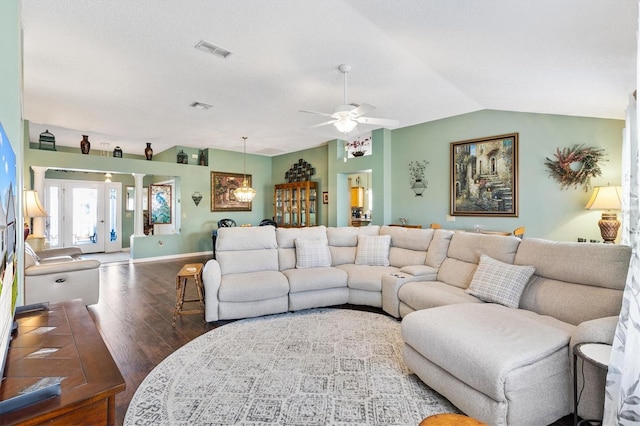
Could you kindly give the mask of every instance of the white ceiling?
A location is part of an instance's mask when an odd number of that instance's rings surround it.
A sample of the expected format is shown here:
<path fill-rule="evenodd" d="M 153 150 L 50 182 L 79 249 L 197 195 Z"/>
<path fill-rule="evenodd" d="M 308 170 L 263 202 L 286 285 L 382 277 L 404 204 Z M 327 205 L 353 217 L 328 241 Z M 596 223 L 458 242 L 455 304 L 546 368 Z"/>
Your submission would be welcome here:
<path fill-rule="evenodd" d="M 273 0 L 22 0 L 24 39 L 24 118 L 31 121 L 30 137 L 33 142 L 46 128 L 55 134 L 57 144 L 78 147 L 82 134 L 88 134 L 95 148 L 104 143 L 121 146 L 125 153 L 142 154 L 146 141 L 158 152 L 176 145 L 242 151 L 242 136 L 248 136 L 246 152 L 273 155 L 314 147 L 341 136 L 334 127 L 308 128 L 327 119 L 298 111 L 302 109 L 330 112 L 343 101 L 343 79 L 337 68 L 342 62 L 350 65 L 348 102 L 376 104 L 377 108 L 367 116 L 398 119 L 403 127 L 482 109 L 494 109 L 623 119 L 628 97 L 636 85 L 636 36 L 639 6 L 636 0 Z M 234 52 L 225 60 L 193 48 L 202 38 Z M 188 106 L 195 100 L 213 105 L 204 112 Z M 372 126 L 360 125 L 354 135 L 372 130 Z"/>

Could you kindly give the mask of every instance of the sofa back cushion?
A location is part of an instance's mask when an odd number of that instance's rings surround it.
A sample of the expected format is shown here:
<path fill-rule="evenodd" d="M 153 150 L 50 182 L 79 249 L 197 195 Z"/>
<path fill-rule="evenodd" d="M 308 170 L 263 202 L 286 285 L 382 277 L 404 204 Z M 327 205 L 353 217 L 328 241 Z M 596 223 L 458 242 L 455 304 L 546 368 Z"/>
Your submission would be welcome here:
<path fill-rule="evenodd" d="M 439 269 L 437 279 L 447 284 L 463 288 L 468 288 L 480 259 L 481 255 L 485 254 L 504 263 L 513 264 L 516 251 L 521 240 L 515 237 L 508 237 L 467 232 L 455 232 L 452 236 L 449 245 L 446 258 Z"/>
<path fill-rule="evenodd" d="M 267 225 L 262 227 L 224 227 L 218 229 L 216 244 L 216 257 L 223 275 L 230 274 L 263 271 L 278 271 L 278 254 L 275 228 Z"/>
<path fill-rule="evenodd" d="M 619 315 L 623 291 L 625 285 L 632 248 L 622 245 L 563 242 L 557 242 L 532 238 L 524 238 L 520 244 L 514 263 L 520 265 L 533 265 L 537 270 L 522 295 L 520 307 L 545 315 L 551 315 L 563 321 L 576 325 L 583 321 L 608 316 Z"/>
<path fill-rule="evenodd" d="M 344 264 L 354 264 L 356 256 L 356 249 L 358 241 L 358 235 L 374 236 L 379 235 L 380 230 L 380 226 L 374 225 L 363 227 L 328 227 L 326 230 L 332 261 L 332 266 Z"/>
<path fill-rule="evenodd" d="M 395 226 L 382 226 L 380 229 L 380 235 L 390 235 L 391 239 L 391 244 L 389 254 L 389 265 L 400 268 L 411 265 L 425 265 L 427 251 L 434 235 L 434 230 L 430 229 L 425 229 L 407 228 Z"/>
<path fill-rule="evenodd" d="M 296 239 L 313 240 L 327 240 L 327 228 L 324 226 L 315 226 L 317 227 L 297 228 L 276 228 L 276 237 L 278 249 L 279 270 L 282 271 L 296 268 L 297 261 L 296 256 Z"/>
<path fill-rule="evenodd" d="M 426 265 L 427 265 L 438 270 L 447 257 L 448 250 L 451 239 L 454 234 L 454 231 L 441 229 L 437 229 L 434 233 L 426 255 Z"/>

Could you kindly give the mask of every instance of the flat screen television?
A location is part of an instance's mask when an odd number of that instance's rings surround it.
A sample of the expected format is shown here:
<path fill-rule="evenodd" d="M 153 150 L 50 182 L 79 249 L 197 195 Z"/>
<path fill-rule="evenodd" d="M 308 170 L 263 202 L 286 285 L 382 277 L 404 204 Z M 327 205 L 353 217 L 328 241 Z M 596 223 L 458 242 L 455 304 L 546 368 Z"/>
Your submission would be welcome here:
<path fill-rule="evenodd" d="M 7 354 L 12 332 L 17 295 L 17 279 L 16 268 L 17 264 L 16 247 L 17 213 L 15 196 L 16 192 L 16 157 L 1 122 L 0 123 L 0 251 L 1 256 L 0 273 L 0 372 L 3 378 Z M 21 233 L 24 227 L 20 226 Z"/>

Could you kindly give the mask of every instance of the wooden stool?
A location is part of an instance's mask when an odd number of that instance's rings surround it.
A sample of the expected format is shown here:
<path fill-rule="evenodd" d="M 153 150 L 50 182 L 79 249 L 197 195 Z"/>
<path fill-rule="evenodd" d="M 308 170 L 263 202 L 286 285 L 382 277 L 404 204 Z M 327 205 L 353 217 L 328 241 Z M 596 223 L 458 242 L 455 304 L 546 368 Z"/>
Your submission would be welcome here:
<path fill-rule="evenodd" d="M 477 420 L 464 415 L 447 413 L 448 414 L 439 414 L 430 416 L 424 419 L 420 422 L 419 426 L 483 426 L 481 425 L 487 426 L 486 423 L 483 423 Z"/>
<path fill-rule="evenodd" d="M 175 327 L 177 315 L 204 313 L 204 309 L 203 286 L 201 276 L 203 265 L 202 263 L 195 263 L 193 264 L 187 264 L 183 266 L 176 276 L 176 289 L 177 293 L 176 298 L 176 303 L 174 311 L 172 326 Z M 185 300 L 186 286 L 188 278 L 193 278 L 195 282 L 198 296 L 198 299 L 189 299 Z M 186 302 L 199 302 L 200 306 L 200 309 L 189 310 L 183 311 L 183 305 Z"/>

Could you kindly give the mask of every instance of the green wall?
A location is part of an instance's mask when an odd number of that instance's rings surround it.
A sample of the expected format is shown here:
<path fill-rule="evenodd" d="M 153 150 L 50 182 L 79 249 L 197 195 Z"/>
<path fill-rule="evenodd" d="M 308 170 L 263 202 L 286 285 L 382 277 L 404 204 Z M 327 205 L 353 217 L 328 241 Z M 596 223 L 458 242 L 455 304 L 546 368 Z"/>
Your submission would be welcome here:
<path fill-rule="evenodd" d="M 623 121 L 580 117 L 484 110 L 392 131 L 392 196 L 391 201 L 393 218 L 406 217 L 410 222 L 427 226 L 434 221 L 442 224 L 444 228 L 459 229 L 472 229 L 475 224 L 481 224 L 487 229 L 506 230 L 511 231 L 519 226 L 526 226 L 526 236 L 568 241 L 576 241 L 578 237 L 601 240 L 597 223 L 602 212 L 583 210 L 591 194 L 581 189 L 561 190 L 559 184 L 549 177 L 544 162 L 546 157 L 552 157 L 557 148 L 569 147 L 575 144 L 605 148 L 608 160 L 602 163 L 603 176 L 591 180 L 593 185 L 621 185 L 621 153 Z M 450 143 L 515 132 L 519 133 L 519 180 L 518 184 L 519 216 L 511 218 L 465 217 L 456 216 L 455 222 L 446 222 L 450 204 L 449 155 Z M 429 162 L 425 174 L 430 184 L 422 197 L 416 197 L 410 188 L 408 165 L 411 160 L 424 160 Z"/>
<path fill-rule="evenodd" d="M 180 234 L 148 236 L 137 240 L 134 259 L 206 252 L 212 249 L 211 234 L 220 218 L 231 217 L 239 224 L 258 224 L 263 218 L 273 217 L 273 185 L 285 182 L 284 173 L 301 158 L 317 168 L 313 180 L 318 182 L 320 192 L 329 191 L 329 204 L 319 203 L 319 225 L 344 226 L 348 224 L 348 203 L 347 178 L 349 174 L 371 170 L 374 205 L 372 223 L 380 225 L 399 222 L 399 217 L 408 218 L 410 223 L 428 227 L 430 223 L 437 222 L 450 229 L 471 229 L 478 223 L 489 229 L 513 231 L 518 226 L 526 226 L 526 236 L 575 242 L 578 237 L 601 240 L 597 223 L 601 212 L 583 210 L 591 193 L 578 189 L 560 190 L 559 184 L 549 177 L 544 165 L 545 157 L 551 157 L 556 149 L 579 143 L 604 148 L 608 159 L 602 163 L 603 176 L 592 180 L 594 185 L 619 185 L 621 177 L 620 162 L 623 121 L 580 117 L 484 110 L 394 130 L 381 129 L 373 131 L 372 155 L 344 161 L 343 141 L 335 139 L 323 146 L 270 158 L 247 154 L 247 172 L 253 175 L 253 186 L 257 193 L 251 212 L 210 212 L 210 171 L 242 172 L 242 153 L 210 149 L 206 151 L 208 166 L 176 164 L 176 152 L 187 147 L 177 147 L 154 155 L 153 161 L 145 161 L 142 156 L 132 156 L 119 159 L 96 155 L 83 156 L 77 148 L 59 152 L 41 151 L 32 143 L 25 153 L 26 164 L 52 167 L 77 168 L 114 173 L 114 180 L 123 180 L 123 186 L 133 185 L 132 172 L 147 174 L 145 184 L 172 176 L 178 177 L 182 219 Z M 455 217 L 455 221 L 449 221 L 449 151 L 451 142 L 487 137 L 514 132 L 519 133 L 518 217 Z M 429 186 L 422 197 L 416 197 L 410 187 L 408 163 L 415 160 L 429 161 L 425 174 Z M 123 235 L 133 231 L 133 216 L 123 212 Z M 86 179 L 86 173 L 71 174 L 48 171 L 47 177 L 76 177 Z M 195 190 L 204 196 L 197 208 L 190 197 Z M 28 183 L 31 176 L 27 168 L 25 174 Z"/>
<path fill-rule="evenodd" d="M 207 153 L 208 166 L 201 166 L 194 164 L 177 164 L 176 159 L 176 148 L 161 152 L 155 153 L 152 161 L 145 160 L 143 156 L 128 156 L 124 158 L 102 157 L 97 150 L 89 155 L 82 155 L 79 148 L 55 152 L 36 149 L 38 145 L 31 141 L 30 148 L 25 150 L 25 165 L 91 171 L 100 172 L 96 177 L 102 179 L 101 173 L 109 172 L 114 174 L 113 180 L 134 183 L 130 173 L 145 173 L 145 186 L 150 182 L 165 180 L 169 177 L 178 177 L 177 202 L 181 203 L 181 228 L 179 234 L 150 236 L 144 241 L 138 239 L 139 245 L 132 250 L 133 259 L 168 256 L 189 253 L 206 253 L 212 251 L 211 232 L 217 228 L 217 220 L 228 217 L 232 218 L 239 224 L 258 224 L 263 218 L 272 216 L 272 158 L 256 155 L 246 155 L 246 173 L 252 175 L 252 186 L 258 192 L 252 204 L 252 212 L 211 212 L 211 195 L 210 184 L 212 171 L 243 173 L 243 153 L 209 149 Z M 46 177 L 88 179 L 91 174 L 81 173 L 62 173 L 47 171 Z M 130 234 L 133 229 L 133 216 L 126 218 L 127 212 L 123 212 L 123 238 L 128 240 L 127 229 Z M 192 201 L 191 196 L 197 190 L 203 197 L 198 206 Z M 32 173 L 28 166 L 24 168 L 25 178 L 28 185 L 32 183 Z"/>
<path fill-rule="evenodd" d="M 318 183 L 318 194 L 319 198 L 318 207 L 318 225 L 328 225 L 328 205 L 322 203 L 321 199 L 322 192 L 329 191 L 328 175 L 327 146 L 322 146 L 315 148 L 306 150 L 282 155 L 272 158 L 272 185 L 286 183 L 285 174 L 289 169 L 301 159 L 311 164 L 316 170 L 311 180 Z M 271 200 L 270 210 L 265 211 L 265 217 L 271 218 L 274 214 L 273 209 L 273 200 Z M 273 198 L 273 186 L 271 190 Z"/>

